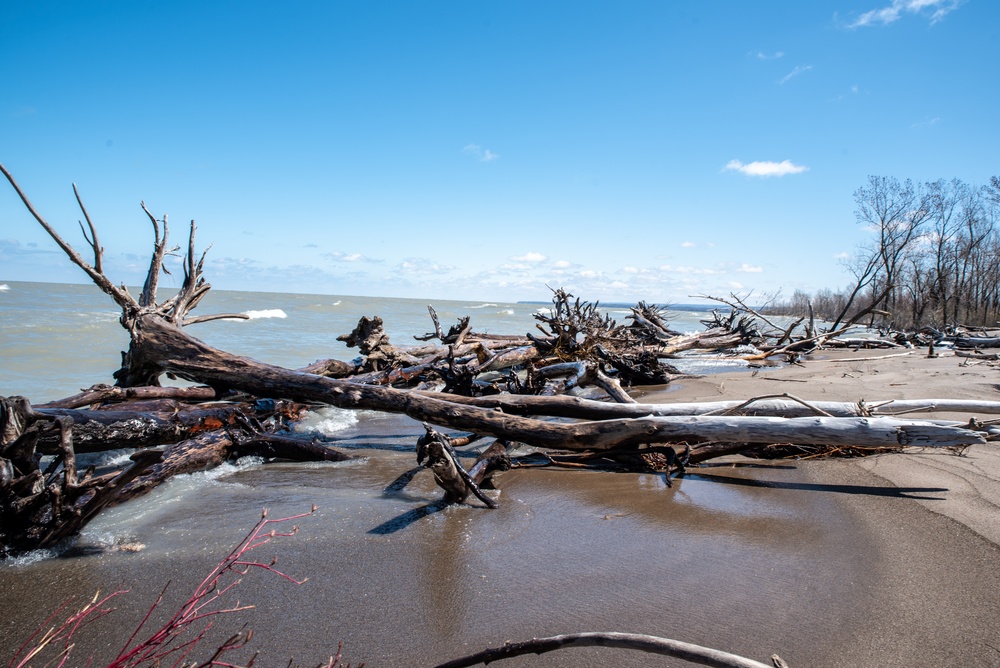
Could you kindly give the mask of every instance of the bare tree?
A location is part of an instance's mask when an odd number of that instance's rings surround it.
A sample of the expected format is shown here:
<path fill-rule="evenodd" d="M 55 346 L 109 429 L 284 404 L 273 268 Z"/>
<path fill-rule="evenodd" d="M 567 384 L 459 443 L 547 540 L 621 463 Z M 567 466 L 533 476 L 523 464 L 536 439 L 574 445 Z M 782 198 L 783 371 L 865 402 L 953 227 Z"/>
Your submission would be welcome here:
<path fill-rule="evenodd" d="M 916 239 L 921 235 L 929 215 L 924 195 L 908 180 L 901 182 L 892 177 L 869 176 L 867 184 L 854 193 L 857 208 L 855 214 L 858 223 L 873 231 L 875 239 L 860 249 L 851 266 L 856 279 L 855 285 L 833 326 L 834 330 L 843 322 L 855 322 L 882 307 L 890 310 L 896 306 L 896 293 L 907 255 Z M 848 319 L 856 300 L 866 292 L 870 295 L 868 304 L 855 312 Z"/>

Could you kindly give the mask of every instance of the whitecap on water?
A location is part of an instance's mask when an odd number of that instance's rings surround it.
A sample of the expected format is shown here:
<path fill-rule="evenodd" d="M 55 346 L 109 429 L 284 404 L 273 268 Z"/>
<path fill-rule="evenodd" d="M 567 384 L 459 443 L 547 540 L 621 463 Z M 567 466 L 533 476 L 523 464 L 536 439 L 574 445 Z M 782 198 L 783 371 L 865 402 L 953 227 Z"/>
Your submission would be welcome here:
<path fill-rule="evenodd" d="M 497 312 L 498 315 L 514 315 L 515 311 L 512 309 L 504 309 Z"/>
<path fill-rule="evenodd" d="M 493 303 L 485 303 L 475 306 L 469 306 L 465 308 L 472 309 L 480 309 L 490 307 L 497 307 L 497 304 Z"/>
<path fill-rule="evenodd" d="M 354 426 L 358 421 L 357 412 L 330 406 L 308 411 L 304 417 L 295 424 L 294 431 L 308 433 L 317 433 L 324 436 L 329 436 Z"/>
<path fill-rule="evenodd" d="M 244 315 L 247 315 L 250 320 L 258 319 L 279 318 L 287 318 L 287 314 L 281 309 L 264 309 L 262 310 L 249 310 L 244 312 Z"/>
<path fill-rule="evenodd" d="M 5 284 L 0 284 L 0 291 L 6 291 L 10 290 L 10 289 L 9 285 Z"/>

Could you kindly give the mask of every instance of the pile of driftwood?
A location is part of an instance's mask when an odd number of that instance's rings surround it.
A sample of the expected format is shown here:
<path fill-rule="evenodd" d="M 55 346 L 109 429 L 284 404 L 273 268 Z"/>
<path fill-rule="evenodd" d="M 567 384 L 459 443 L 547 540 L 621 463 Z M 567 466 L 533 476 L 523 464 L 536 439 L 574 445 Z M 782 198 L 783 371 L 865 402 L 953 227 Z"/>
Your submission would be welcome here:
<path fill-rule="evenodd" d="M 965 447 L 993 436 L 985 425 L 913 419 L 916 409 L 1000 413 L 1000 404 L 928 401 L 884 404 L 812 403 L 786 396 L 713 404 L 640 404 L 628 395 L 628 386 L 666 383 L 679 375 L 668 360 L 689 350 L 732 350 L 743 359 L 762 360 L 779 355 L 795 357 L 838 336 L 808 323 L 804 337 L 792 336 L 796 325 L 780 328 L 743 304 L 714 317 L 703 332 L 685 335 L 671 330 L 661 308 L 639 302 L 624 325 L 617 323 L 597 307 L 556 289 L 551 310 L 537 316 L 537 331 L 516 337 L 477 334 L 466 317 L 445 331 L 432 308 L 430 314 L 434 331 L 418 338 L 420 345 L 398 346 L 390 342 L 378 317 L 362 318 L 355 330 L 339 338 L 362 353 L 358 364 L 324 359 L 300 370 L 276 367 L 214 348 L 186 333 L 189 325 L 240 314 L 190 315 L 209 289 L 203 274 L 204 254 L 196 260 L 194 223 L 189 228 L 181 289 L 162 301 L 157 289 L 164 256 L 178 249 L 168 246 L 168 225 L 143 208 L 155 233 L 150 265 L 141 294 L 134 295 L 105 276 L 97 230 L 81 201 L 84 236 L 92 257 L 89 262 L 60 236 L 36 210 L 9 173 L 0 167 L 31 214 L 77 266 L 121 308 L 121 324 L 131 335 L 113 386 L 97 386 L 61 401 L 35 406 L 23 397 L 0 398 L 0 552 L 9 553 L 50 546 L 76 533 L 103 508 L 141 494 L 174 475 L 204 469 L 245 453 L 292 460 L 340 460 L 349 456 L 325 444 L 294 434 L 288 427 L 312 405 L 402 413 L 426 424 L 426 432 L 416 444 L 417 460 L 432 470 L 449 503 L 475 496 L 491 507 L 497 503 L 479 489 L 496 471 L 515 466 L 564 466 L 661 472 L 669 481 L 690 466 L 715 457 L 786 443 L 811 450 L 916 446 Z M 79 470 L 77 453 L 134 447 L 128 466 Z M 471 470 L 459 463 L 454 447 L 491 436 Z M 536 456 L 512 460 L 509 453 L 515 443 L 538 449 Z M 163 376 L 195 382 L 196 387 L 160 387 Z"/>

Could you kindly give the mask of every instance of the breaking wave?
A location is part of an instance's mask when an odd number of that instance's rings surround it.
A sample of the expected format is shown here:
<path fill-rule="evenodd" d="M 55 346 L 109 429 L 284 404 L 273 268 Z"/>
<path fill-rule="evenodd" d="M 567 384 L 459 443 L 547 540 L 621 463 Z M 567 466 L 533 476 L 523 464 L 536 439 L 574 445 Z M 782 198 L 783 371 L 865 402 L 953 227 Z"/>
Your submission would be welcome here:
<path fill-rule="evenodd" d="M 252 320 L 256 319 L 279 318 L 287 318 L 287 314 L 281 309 L 265 309 L 263 310 L 250 310 L 243 312 Z"/>
<path fill-rule="evenodd" d="M 472 309 L 478 309 L 490 307 L 497 307 L 498 305 L 494 303 L 485 303 L 475 306 L 469 306 L 465 308 Z"/>

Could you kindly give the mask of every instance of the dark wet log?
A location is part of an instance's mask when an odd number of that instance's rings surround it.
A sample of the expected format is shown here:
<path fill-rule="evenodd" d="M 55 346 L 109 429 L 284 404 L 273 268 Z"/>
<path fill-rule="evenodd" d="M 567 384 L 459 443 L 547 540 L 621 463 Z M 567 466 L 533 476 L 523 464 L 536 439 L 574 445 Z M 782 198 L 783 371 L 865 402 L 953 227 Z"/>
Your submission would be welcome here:
<path fill-rule="evenodd" d="M 313 461 L 321 461 L 334 462 L 354 459 L 349 455 L 318 442 L 274 434 L 257 434 L 247 439 L 239 439 L 239 443 L 233 449 L 234 456 L 256 456 L 302 462 Z"/>
<path fill-rule="evenodd" d="M 494 488 L 492 481 L 494 475 L 498 472 L 509 470 L 511 466 L 511 459 L 508 453 L 508 446 L 505 442 L 497 440 L 478 456 L 474 464 L 469 470 L 469 477 L 481 488 Z M 452 444 L 455 445 L 455 439 L 452 439 Z"/>
<path fill-rule="evenodd" d="M 76 395 L 59 400 L 36 405 L 36 408 L 65 408 L 70 409 L 81 408 L 111 402 L 120 402 L 143 399 L 158 399 L 167 398 L 188 401 L 211 401 L 218 398 L 214 389 L 207 387 L 132 387 L 126 388 L 101 384 L 97 384 Z"/>
<path fill-rule="evenodd" d="M 74 446 L 79 453 L 96 452 L 125 448 L 147 447 L 179 442 L 201 431 L 215 430 L 226 425 L 235 424 L 238 416 L 254 413 L 251 406 L 238 404 L 223 404 L 209 407 L 188 408 L 178 412 L 148 412 L 113 410 L 37 409 L 40 415 L 54 418 L 62 416 L 69 418 L 74 426 Z M 50 455 L 56 451 L 57 441 L 50 435 L 39 440 L 39 451 Z"/>
<path fill-rule="evenodd" d="M 140 496 L 150 491 L 163 482 L 177 475 L 205 470 L 218 466 L 228 459 L 233 442 L 228 434 L 222 430 L 199 434 L 194 437 L 169 446 L 162 451 L 162 459 L 146 473 L 124 486 L 115 502 L 120 502 Z"/>
<path fill-rule="evenodd" d="M 463 467 L 459 461 L 448 436 L 441 434 L 425 423 L 425 434 L 418 439 L 416 447 L 417 464 L 423 464 L 432 471 L 435 481 L 445 492 L 444 501 L 450 504 L 463 503 L 471 493 L 490 508 L 497 508 L 498 504 L 479 489 L 478 482 Z M 492 464 L 496 467 L 503 466 L 502 457 L 492 450 L 484 465 L 476 473 L 481 481 L 492 471 L 488 468 Z M 506 469 L 510 466 L 509 457 L 506 461 Z"/>

